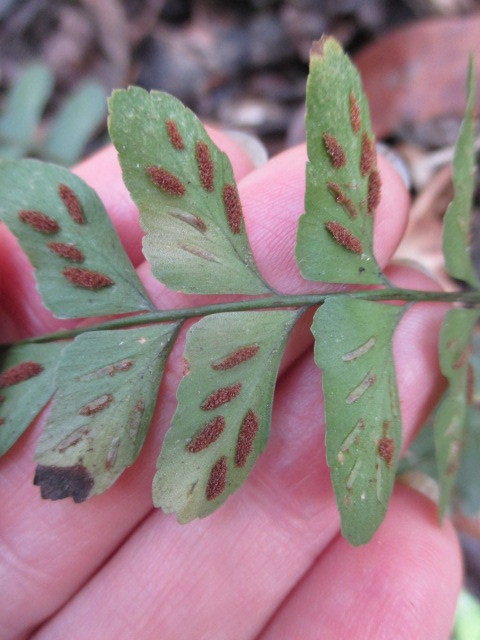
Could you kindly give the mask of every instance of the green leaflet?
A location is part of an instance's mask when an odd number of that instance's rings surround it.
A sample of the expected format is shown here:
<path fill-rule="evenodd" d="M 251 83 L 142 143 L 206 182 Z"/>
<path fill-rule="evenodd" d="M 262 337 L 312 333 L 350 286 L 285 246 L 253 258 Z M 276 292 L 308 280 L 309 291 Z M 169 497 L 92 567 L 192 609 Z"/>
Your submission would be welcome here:
<path fill-rule="evenodd" d="M 75 502 L 81 502 L 108 489 L 123 471 L 134 462 L 141 449 L 152 418 L 159 386 L 171 346 L 175 339 L 179 325 L 167 325 L 112 331 L 99 331 L 83 334 L 66 348 L 58 369 L 57 380 L 58 389 L 51 414 L 37 446 L 36 457 L 38 464 L 34 482 L 41 487 L 42 497 L 54 500 L 71 496 Z"/>
<path fill-rule="evenodd" d="M 0 353 L 0 455 L 4 454 L 18 439 L 48 401 L 55 390 L 53 379 L 60 354 L 66 343 L 51 343 L 39 345 L 32 344 L 13 347 Z"/>
<path fill-rule="evenodd" d="M 32 64 L 23 71 L 8 92 L 6 108 L 0 119 L 0 138 L 9 144 L 11 150 L 7 156 L 11 158 L 18 158 L 32 150 L 36 143 L 36 131 L 46 104 L 52 92 L 54 79 L 52 73 L 48 67 L 42 64 Z"/>
<path fill-rule="evenodd" d="M 467 407 L 466 425 L 464 441 L 458 474 L 456 479 L 455 494 L 462 512 L 469 517 L 477 517 L 480 513 L 480 467 L 479 463 L 480 457 L 480 415 L 479 406 Z"/>
<path fill-rule="evenodd" d="M 439 345 L 441 372 L 448 378 L 449 386 L 436 412 L 434 423 L 435 446 L 440 487 L 439 517 L 442 518 L 448 506 L 458 470 L 465 433 L 467 414 L 468 360 L 472 330 L 479 317 L 479 311 L 475 309 L 453 309 L 446 314 L 441 331 Z"/>
<path fill-rule="evenodd" d="M 153 307 L 124 250 L 103 205 L 94 191 L 66 169 L 34 160 L 4 161 L 0 165 L 0 190 L 2 194 L 0 205 L 0 217 L 17 237 L 36 270 L 37 283 L 45 305 L 59 317 L 65 318 L 94 316 L 145 310 Z"/>
<path fill-rule="evenodd" d="M 245 230 L 241 208 L 230 163 L 226 155 L 215 146 L 196 116 L 172 96 L 159 92 L 148 93 L 140 88 L 132 87 L 127 90 L 115 91 L 109 101 L 110 111 L 109 129 L 112 140 L 117 148 L 125 182 L 139 208 L 141 222 L 146 234 L 144 241 L 144 252 L 152 267 L 153 274 L 172 289 L 193 293 L 233 293 L 254 294 L 268 292 L 268 287 L 258 274 Z"/>
<path fill-rule="evenodd" d="M 153 486 L 154 505 L 161 507 L 166 513 L 176 512 L 178 521 L 184 523 L 198 517 L 204 517 L 219 507 L 245 480 L 255 461 L 266 445 L 269 431 L 274 388 L 279 365 L 289 333 L 301 311 L 254 311 L 250 312 L 224 313 L 203 318 L 190 329 L 185 350 L 186 372 L 177 392 L 178 407 L 163 445 Z"/>
<path fill-rule="evenodd" d="M 376 165 L 376 153 L 367 100 L 363 92 L 358 72 L 333 38 L 326 37 L 315 43 L 312 48 L 307 93 L 307 112 L 306 119 L 308 162 L 306 170 L 305 214 L 300 218 L 297 238 L 296 257 L 302 274 L 305 278 L 327 282 L 375 284 L 383 282 L 382 274 L 373 254 L 373 232 L 374 214 L 380 198 L 380 180 Z"/>
<path fill-rule="evenodd" d="M 444 217 L 443 248 L 447 271 L 452 277 L 466 282 L 476 288 L 480 288 L 480 282 L 475 273 L 469 252 L 471 215 L 475 182 L 474 176 L 475 170 L 475 154 L 474 150 L 475 134 L 475 104 L 476 96 L 474 63 L 471 57 L 468 75 L 467 104 L 464 118 L 456 145 L 453 167 L 454 199 L 450 204 Z"/>
<path fill-rule="evenodd" d="M 81 157 L 83 151 L 88 141 L 103 122 L 106 116 L 106 98 L 104 88 L 97 82 L 91 81 L 85 83 L 73 93 L 67 97 L 51 126 L 41 150 L 42 154 L 53 161 L 63 165 L 70 166 Z"/>
<path fill-rule="evenodd" d="M 342 522 L 342 533 L 354 546 L 368 542 L 384 518 L 394 482 L 398 455 L 401 444 L 401 419 L 392 347 L 393 333 L 404 311 L 402 307 L 340 297 L 327 300 L 316 313 L 312 328 L 315 338 L 315 361 L 323 371 L 323 387 L 325 403 L 327 462 L 331 469 L 331 477 Z"/>

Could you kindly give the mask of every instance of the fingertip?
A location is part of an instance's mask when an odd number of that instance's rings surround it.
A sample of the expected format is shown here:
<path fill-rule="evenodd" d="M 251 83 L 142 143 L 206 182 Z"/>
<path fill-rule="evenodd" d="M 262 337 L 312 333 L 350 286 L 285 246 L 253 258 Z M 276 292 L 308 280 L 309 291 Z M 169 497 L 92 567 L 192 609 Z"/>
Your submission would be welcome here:
<path fill-rule="evenodd" d="M 399 173 L 385 156 L 378 154 L 377 160 L 382 182 L 381 199 L 375 215 L 374 238 L 374 253 L 380 265 L 385 266 L 392 257 L 404 234 L 407 225 L 410 202 L 410 197 L 403 180 Z"/>

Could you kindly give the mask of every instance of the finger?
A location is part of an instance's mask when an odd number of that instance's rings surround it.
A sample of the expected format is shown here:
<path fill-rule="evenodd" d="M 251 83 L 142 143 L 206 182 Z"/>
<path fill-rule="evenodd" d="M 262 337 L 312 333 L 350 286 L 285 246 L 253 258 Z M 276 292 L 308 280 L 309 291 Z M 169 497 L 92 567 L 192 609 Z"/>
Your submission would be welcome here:
<path fill-rule="evenodd" d="M 325 554 L 320 557 L 283 603 L 261 636 L 261 640 L 300 637 L 304 640 L 317 640 L 320 628 L 322 639 L 348 638 L 354 640 L 368 638 L 449 639 L 462 574 L 459 547 L 452 525 L 446 521 L 441 528 L 437 522 L 434 506 L 426 498 L 411 490 L 399 487 L 394 494 L 386 519 L 370 545 L 354 549 L 344 540 L 337 537 Z"/>
<path fill-rule="evenodd" d="M 157 513 L 148 517 L 122 548 L 42 631 L 38 638 L 61 638 L 71 626 L 87 636 L 94 627 L 105 638 L 114 638 L 125 624 L 132 624 L 129 630 L 147 640 L 161 629 L 163 638 L 187 637 L 193 627 L 198 636 L 220 637 L 235 628 L 238 639 L 255 637 L 292 589 L 337 536 L 339 520 L 325 462 L 322 403 L 320 399 L 321 377 L 309 354 L 305 355 L 281 379 L 276 397 L 270 443 L 244 487 L 232 497 L 222 509 L 207 520 L 195 522 L 183 527 Z M 419 305 L 419 311 L 424 317 L 410 315 L 415 325 L 425 325 L 425 330 L 412 332 L 409 323 L 401 324 L 395 345 L 400 396 L 406 439 L 418 428 L 427 401 L 418 399 L 420 386 L 431 406 L 434 402 L 439 375 L 436 363 L 436 343 L 424 339 L 432 329 L 426 323 L 436 312 L 432 305 Z M 408 368 L 403 369 L 413 351 L 418 364 L 417 375 Z M 385 523 L 377 535 L 389 536 L 390 525 Z M 126 571 L 135 577 L 127 584 L 122 579 Z M 179 620 L 178 610 L 188 611 L 188 617 Z M 208 567 L 208 581 L 204 579 L 204 567 Z M 102 600 L 108 583 L 108 597 Z M 103 606 L 94 608 L 93 604 L 101 601 Z M 413 388 L 417 397 L 410 401 Z M 436 526 L 430 518 L 428 528 Z M 420 516 L 416 511 L 409 519 Z M 94 616 L 86 615 L 95 608 Z"/>
<path fill-rule="evenodd" d="M 0 318 L 2 320 L 0 340 L 4 342 L 14 341 L 34 335 L 74 326 L 76 321 L 57 320 L 43 305 L 36 287 L 33 267 L 21 249 L 16 239 L 4 225 L 0 223 L 0 299 L 2 308 Z M 121 178 L 121 172 L 115 148 L 110 145 L 76 167 L 75 172 L 97 191 L 107 210 L 126 250 L 134 265 L 138 265 L 144 259 L 141 250 L 141 239 L 143 234 L 139 223 L 138 212 Z M 253 169 L 253 162 L 245 150 L 227 135 L 213 128 L 208 128 L 209 133 L 217 145 L 229 155 L 236 178 L 240 179 Z"/>
<path fill-rule="evenodd" d="M 4 510 L 3 535 L 11 562 L 9 578 L 12 605 L 9 625 L 33 625 L 56 609 L 62 601 L 70 596 L 145 515 L 151 507 L 150 488 L 158 447 L 159 433 L 165 431 L 175 407 L 175 390 L 179 375 L 178 364 L 169 366 L 163 388 L 162 402 L 153 421 L 154 429 L 139 460 L 133 469 L 127 470 L 117 484 L 106 494 L 81 505 L 74 505 L 69 502 L 55 503 L 42 503 L 35 488 L 30 485 L 33 472 L 32 452 L 34 447 L 35 432 L 28 434 L 21 440 L 4 462 L 5 475 L 9 480 L 4 489 Z M 270 215 L 290 204 L 284 192 L 278 190 L 278 180 L 273 181 L 270 172 L 264 167 L 258 171 L 266 171 L 264 190 L 270 193 Z M 296 175 L 301 172 L 299 167 L 289 176 L 292 180 L 292 211 L 301 212 L 303 196 L 296 188 Z M 33 592 L 41 595 L 29 609 L 27 615 L 18 615 Z M 293 150 L 290 167 L 301 165 L 302 174 L 304 158 L 298 150 Z M 35 568 L 34 574 L 26 581 L 21 570 L 14 570 L 16 566 Z M 256 190 L 245 194 L 247 207 L 249 198 L 256 198 Z M 56 548 L 51 547 L 52 531 L 58 544 Z M 82 555 L 72 553 L 71 549 L 82 549 Z M 147 282 L 147 288 L 162 285 Z M 30 522 L 36 522 L 34 531 L 30 526 Z M 22 546 L 18 547 L 17 540 L 22 540 Z M 51 583 L 55 583 L 52 589 L 46 587 Z M 388 206 L 388 189 L 385 202 Z M 385 182 L 388 187 L 388 173 Z M 9 487 L 15 487 L 14 494 Z"/>

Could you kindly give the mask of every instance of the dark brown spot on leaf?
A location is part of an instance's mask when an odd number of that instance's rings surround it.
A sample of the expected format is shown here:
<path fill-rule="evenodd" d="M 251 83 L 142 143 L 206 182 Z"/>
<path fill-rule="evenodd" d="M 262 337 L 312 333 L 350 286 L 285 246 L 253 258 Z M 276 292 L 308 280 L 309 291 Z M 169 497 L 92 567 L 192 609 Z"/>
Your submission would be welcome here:
<path fill-rule="evenodd" d="M 45 369 L 42 365 L 38 363 L 30 361 L 26 361 L 13 366 L 6 370 L 0 374 L 0 388 L 3 388 L 11 386 L 27 380 L 41 373 Z"/>
<path fill-rule="evenodd" d="M 242 423 L 239 433 L 235 455 L 235 465 L 239 467 L 244 467 L 251 452 L 254 440 L 257 434 L 259 426 L 256 414 L 251 410 L 249 410 Z"/>
<path fill-rule="evenodd" d="M 361 118 L 360 109 L 357 101 L 353 91 L 349 94 L 350 112 L 350 120 L 352 128 L 355 133 L 359 133 L 361 126 Z"/>
<path fill-rule="evenodd" d="M 343 206 L 350 217 L 353 219 L 357 218 L 357 211 L 355 203 L 349 198 L 346 195 L 342 190 L 339 184 L 332 182 L 328 182 L 328 187 L 332 193 L 335 197 L 337 203 Z"/>
<path fill-rule="evenodd" d="M 196 159 L 198 167 L 200 180 L 203 187 L 207 192 L 212 192 L 214 187 L 214 165 L 208 145 L 204 142 L 200 141 L 196 143 Z"/>
<path fill-rule="evenodd" d="M 386 463 L 387 467 L 391 467 L 395 452 L 395 443 L 393 439 L 388 437 L 382 437 L 378 443 L 377 449 L 379 456 L 383 458 Z"/>
<path fill-rule="evenodd" d="M 224 387 L 218 389 L 208 396 L 206 400 L 202 403 L 201 408 L 203 410 L 214 410 L 230 401 L 239 395 L 242 387 L 242 383 L 237 383 L 232 385 Z"/>
<path fill-rule="evenodd" d="M 5 400 L 5 396 L 1 394 L 0 395 L 0 404 L 2 404 Z"/>
<path fill-rule="evenodd" d="M 227 463 L 227 459 L 224 455 L 215 463 L 211 470 L 208 482 L 206 488 L 206 496 L 207 500 L 213 500 L 222 494 L 226 486 L 226 481 L 228 468 Z"/>
<path fill-rule="evenodd" d="M 0 418 L 0 426 L 4 424 L 5 422 L 5 418 L 1 417 Z"/>
<path fill-rule="evenodd" d="M 233 184 L 227 183 L 223 189 L 223 199 L 227 221 L 232 233 L 236 234 L 240 233 L 242 228 L 243 212 L 239 197 L 236 189 Z"/>
<path fill-rule="evenodd" d="M 228 370 L 254 357 L 258 353 L 260 346 L 257 344 L 241 347 L 233 352 L 220 361 L 211 365 L 214 370 Z"/>
<path fill-rule="evenodd" d="M 73 221 L 77 224 L 84 224 L 86 221 L 84 215 L 82 206 L 77 196 L 71 188 L 64 184 L 60 184 L 58 190 L 59 195 Z"/>
<path fill-rule="evenodd" d="M 182 196 L 185 194 L 186 190 L 184 185 L 177 177 L 167 170 L 163 168 L 154 166 L 149 166 L 146 170 L 150 178 L 155 185 L 166 194 L 174 196 Z"/>
<path fill-rule="evenodd" d="M 180 133 L 176 122 L 172 120 L 166 120 L 165 124 L 168 136 L 171 144 L 175 149 L 179 150 L 183 150 L 185 147 L 183 139 Z"/>
<path fill-rule="evenodd" d="M 375 148 L 374 141 L 369 139 L 367 132 L 363 132 L 362 137 L 360 168 L 361 173 L 364 177 L 371 172 L 375 168 L 376 164 L 376 153 Z"/>
<path fill-rule="evenodd" d="M 205 449 L 217 440 L 224 431 L 226 424 L 225 418 L 221 416 L 217 416 L 211 420 L 202 430 L 187 446 L 187 450 L 193 453 L 196 453 Z"/>
<path fill-rule="evenodd" d="M 80 415 L 90 416 L 106 408 L 110 405 L 113 400 L 113 395 L 109 393 L 103 395 L 99 397 L 87 404 L 82 407 L 79 411 Z"/>
<path fill-rule="evenodd" d="M 56 233 L 60 230 L 60 226 L 55 220 L 40 212 L 31 210 L 21 210 L 18 215 L 21 220 L 36 230 L 44 234 L 52 234 Z"/>
<path fill-rule="evenodd" d="M 90 289 L 95 290 L 114 285 L 114 281 L 106 275 L 93 271 L 81 268 L 69 267 L 63 270 L 63 276 L 73 284 L 77 286 Z"/>
<path fill-rule="evenodd" d="M 361 254 L 363 250 L 361 241 L 355 236 L 344 226 L 337 222 L 332 221 L 325 224 L 326 229 L 328 230 L 336 241 L 350 251 L 356 253 Z"/>
<path fill-rule="evenodd" d="M 367 209 L 369 214 L 373 214 L 378 206 L 380 202 L 381 194 L 381 181 L 379 172 L 375 170 L 370 173 L 368 184 Z"/>
<path fill-rule="evenodd" d="M 86 468 L 80 464 L 68 467 L 49 466 L 39 465 L 37 466 L 33 483 L 41 488 L 41 495 L 43 499 L 57 500 L 69 497 L 73 498 L 74 502 L 79 503 L 85 501 L 88 497 L 94 485 L 94 479 Z"/>
<path fill-rule="evenodd" d="M 51 242 L 46 246 L 54 253 L 68 260 L 75 262 L 83 262 L 85 258 L 84 254 L 74 245 L 70 244 L 54 242 Z"/>
<path fill-rule="evenodd" d="M 337 169 L 338 169 L 346 165 L 347 160 L 345 152 L 342 146 L 333 135 L 326 133 L 323 136 L 325 147 L 330 158 L 332 165 Z"/>

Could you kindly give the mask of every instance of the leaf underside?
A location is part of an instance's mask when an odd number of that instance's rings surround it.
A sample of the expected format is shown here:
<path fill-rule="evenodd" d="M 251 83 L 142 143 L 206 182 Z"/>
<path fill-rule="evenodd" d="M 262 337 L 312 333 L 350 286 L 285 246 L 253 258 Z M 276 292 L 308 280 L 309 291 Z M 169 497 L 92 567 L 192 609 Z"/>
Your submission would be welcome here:
<path fill-rule="evenodd" d="M 474 64 L 471 58 L 469 67 L 467 89 L 467 104 L 464 118 L 456 145 L 453 166 L 454 199 L 450 204 L 444 216 L 443 249 L 447 271 L 452 277 L 465 282 L 476 288 L 480 288 L 480 281 L 475 273 L 470 253 L 470 238 L 471 216 L 475 183 L 475 107 L 476 97 Z"/>
<path fill-rule="evenodd" d="M 383 282 L 381 272 L 373 253 L 373 232 L 374 216 L 380 197 L 380 180 L 376 165 L 376 149 L 371 127 L 368 105 L 358 72 L 335 39 L 327 37 L 315 43 L 312 48 L 307 93 L 307 110 L 306 121 L 308 161 L 306 172 L 305 214 L 300 218 L 297 239 L 296 257 L 302 274 L 305 278 L 324 282 L 373 284 Z"/>
<path fill-rule="evenodd" d="M 61 167 L 29 159 L 17 161 L 6 161 L 0 164 L 0 190 L 2 194 L 0 205 L 0 217 L 15 235 L 35 268 L 36 281 L 44 303 L 56 316 L 63 318 L 78 318 L 152 309 L 152 305 L 136 273 L 123 248 L 103 205 L 95 192 L 80 179 Z M 16 183 L 20 188 L 12 188 Z"/>
<path fill-rule="evenodd" d="M 434 421 L 434 433 L 437 464 L 440 487 L 439 517 L 442 518 L 449 504 L 460 462 L 466 429 L 468 409 L 467 400 L 469 381 L 469 357 L 471 336 L 473 328 L 479 317 L 479 311 L 474 309 L 453 309 L 446 314 L 442 327 L 439 341 L 440 363 L 441 370 L 449 382 L 449 386 L 442 399 L 436 413 Z"/>
<path fill-rule="evenodd" d="M 153 274 L 171 289 L 194 293 L 232 293 L 255 294 L 270 291 L 256 269 L 245 228 L 241 207 L 230 162 L 227 156 L 217 148 L 196 116 L 173 96 L 160 92 L 148 92 L 136 87 L 115 91 L 109 102 L 110 112 L 109 129 L 112 140 L 117 149 L 125 183 L 139 209 L 141 223 L 146 235 L 144 239 L 144 254 L 151 264 Z"/>
<path fill-rule="evenodd" d="M 54 377 L 59 357 L 66 343 L 51 343 L 42 345 L 23 345 L 11 348 L 0 354 L 0 455 L 4 454 L 16 441 L 46 404 L 55 390 Z"/>
<path fill-rule="evenodd" d="M 171 346 L 176 336 L 178 325 L 169 324 L 123 330 L 84 333 L 66 348 L 57 373 L 58 388 L 51 414 L 38 444 L 36 453 L 37 469 L 34 483 L 41 486 L 42 497 L 55 500 L 71 496 L 75 502 L 81 502 L 108 489 L 123 471 L 135 461 L 141 449 L 150 424 L 160 383 Z"/>
<path fill-rule="evenodd" d="M 269 431 L 274 388 L 280 361 L 290 331 L 299 315 L 300 311 L 255 311 L 220 314 L 203 318 L 189 330 L 185 352 L 186 373 L 179 386 L 177 395 L 178 407 L 163 445 L 153 486 L 154 505 L 162 507 L 165 513 L 176 512 L 178 521 L 183 523 L 209 514 L 219 507 L 245 480 L 255 461 L 266 445 Z"/>
<path fill-rule="evenodd" d="M 342 522 L 342 533 L 354 546 L 368 542 L 384 518 L 393 486 L 401 442 L 401 419 L 392 347 L 393 334 L 403 312 L 402 307 L 340 297 L 327 300 L 316 313 L 312 328 L 315 338 L 315 361 L 323 370 L 323 387 L 325 403 L 327 460 Z"/>

